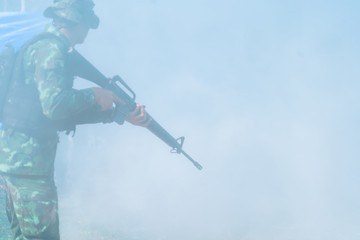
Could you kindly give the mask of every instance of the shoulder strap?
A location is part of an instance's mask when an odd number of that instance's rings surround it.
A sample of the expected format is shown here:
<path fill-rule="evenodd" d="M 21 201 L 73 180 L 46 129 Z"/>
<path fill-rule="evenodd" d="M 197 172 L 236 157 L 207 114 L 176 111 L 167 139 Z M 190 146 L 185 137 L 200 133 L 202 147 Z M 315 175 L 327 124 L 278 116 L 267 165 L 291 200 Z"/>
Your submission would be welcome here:
<path fill-rule="evenodd" d="M 25 53 L 28 48 L 29 47 L 39 41 L 45 39 L 56 39 L 60 41 L 60 43 L 64 41 L 59 37 L 53 34 L 46 32 L 37 35 L 28 41 L 17 51 L 13 69 L 12 80 L 13 83 L 20 83 L 23 79 L 23 58 Z M 66 54 L 67 50 L 65 48 L 61 50 Z"/>

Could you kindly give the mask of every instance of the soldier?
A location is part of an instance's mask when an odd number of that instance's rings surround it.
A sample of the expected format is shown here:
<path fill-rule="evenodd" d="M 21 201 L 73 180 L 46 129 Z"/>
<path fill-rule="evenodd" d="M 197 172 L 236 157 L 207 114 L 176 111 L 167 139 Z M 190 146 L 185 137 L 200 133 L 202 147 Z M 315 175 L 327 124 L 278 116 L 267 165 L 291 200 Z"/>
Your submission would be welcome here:
<path fill-rule="evenodd" d="M 112 92 L 101 88 L 91 88 L 79 90 L 72 89 L 73 77 L 69 72 L 66 59 L 68 51 L 77 44 L 83 43 L 90 28 L 96 29 L 100 21 L 93 11 L 94 3 L 90 0 L 54 0 L 54 5 L 45 10 L 44 15 L 53 19 L 53 25 L 47 26 L 45 33 L 35 38 L 23 46 L 18 55 L 11 86 L 3 114 L 3 126 L 0 132 L 0 174 L 4 181 L 7 195 L 6 202 L 6 210 L 15 240 L 36 239 L 43 239 L 56 240 L 60 239 L 59 232 L 58 203 L 56 187 L 54 181 L 54 162 L 58 140 L 58 132 L 62 130 L 72 130 L 80 117 L 83 122 L 86 115 L 88 123 L 105 122 L 111 122 L 114 103 L 123 104 Z M 147 115 L 142 105 L 138 104 L 136 110 L 128 115 L 126 120 L 134 125 L 143 126 L 148 125 Z"/>

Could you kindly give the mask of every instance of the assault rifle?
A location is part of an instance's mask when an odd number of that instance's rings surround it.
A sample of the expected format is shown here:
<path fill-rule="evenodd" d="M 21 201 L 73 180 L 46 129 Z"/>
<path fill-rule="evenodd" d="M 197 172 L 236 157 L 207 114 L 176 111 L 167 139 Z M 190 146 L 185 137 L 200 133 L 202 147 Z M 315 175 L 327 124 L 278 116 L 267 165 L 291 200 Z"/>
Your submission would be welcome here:
<path fill-rule="evenodd" d="M 71 67 L 74 75 L 90 81 L 102 87 L 111 91 L 118 97 L 125 102 L 125 105 L 120 104 L 116 104 L 114 116 L 114 121 L 122 125 L 128 113 L 134 111 L 136 108 L 136 103 L 135 101 L 136 95 L 120 76 L 116 76 L 112 78 L 107 78 L 79 53 L 74 48 L 69 54 L 69 59 L 68 63 Z M 176 139 L 172 136 L 158 123 L 148 114 L 148 118 L 152 120 L 146 128 L 172 148 L 170 152 L 175 153 L 182 154 L 192 162 L 197 169 L 201 170 L 202 166 L 188 155 L 182 148 L 185 138 L 183 137 Z M 130 97 L 128 93 L 132 94 Z"/>

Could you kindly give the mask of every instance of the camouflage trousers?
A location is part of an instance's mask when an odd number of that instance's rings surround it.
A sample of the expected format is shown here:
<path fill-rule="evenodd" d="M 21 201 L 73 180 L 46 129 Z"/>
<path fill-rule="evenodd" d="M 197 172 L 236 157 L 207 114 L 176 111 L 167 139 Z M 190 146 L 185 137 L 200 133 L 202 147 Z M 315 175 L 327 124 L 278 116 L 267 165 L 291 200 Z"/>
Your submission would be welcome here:
<path fill-rule="evenodd" d="M 56 240 L 60 239 L 59 234 L 58 201 L 56 189 L 54 181 L 43 177 L 23 177 L 6 175 L 2 175 L 5 184 L 6 192 L 6 210 L 7 214 L 15 240 L 26 240 L 30 239 L 43 240 Z"/>
<path fill-rule="evenodd" d="M 30 239 L 37 240 L 56 240 L 60 239 L 59 234 L 58 201 L 56 187 L 53 179 L 54 169 L 54 162 L 58 140 L 57 137 L 50 139 L 43 140 L 32 137 L 12 129 L 0 129 L 0 174 L 5 184 L 6 194 L 6 210 L 7 214 L 15 240 L 26 240 Z"/>

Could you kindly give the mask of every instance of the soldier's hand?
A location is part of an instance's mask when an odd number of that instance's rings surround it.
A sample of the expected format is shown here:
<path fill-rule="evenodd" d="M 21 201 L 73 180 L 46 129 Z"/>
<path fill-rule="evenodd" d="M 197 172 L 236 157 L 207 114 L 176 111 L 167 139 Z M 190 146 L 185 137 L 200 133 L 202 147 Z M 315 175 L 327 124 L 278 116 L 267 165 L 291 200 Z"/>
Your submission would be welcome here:
<path fill-rule="evenodd" d="M 150 123 L 152 119 L 149 117 L 145 110 L 145 106 L 137 103 L 136 105 L 136 109 L 133 112 L 129 113 L 126 119 L 126 121 L 127 121 L 134 125 L 138 126 L 147 127 Z"/>
<path fill-rule="evenodd" d="M 117 97 L 114 93 L 108 90 L 101 88 L 97 87 L 93 87 L 92 90 L 94 92 L 95 98 L 96 103 L 101 107 L 101 111 L 105 111 L 108 110 L 113 109 L 113 107 L 114 103 L 125 104 L 122 100 Z"/>

